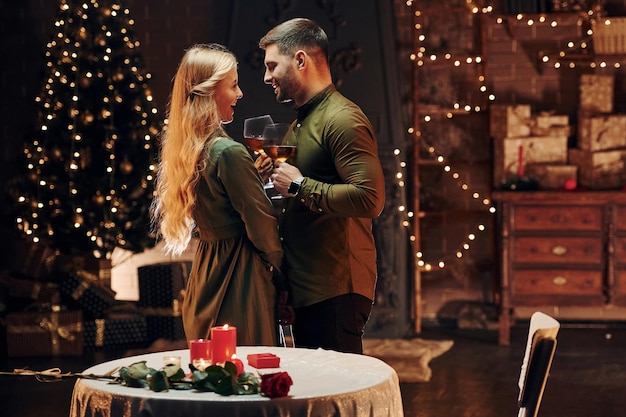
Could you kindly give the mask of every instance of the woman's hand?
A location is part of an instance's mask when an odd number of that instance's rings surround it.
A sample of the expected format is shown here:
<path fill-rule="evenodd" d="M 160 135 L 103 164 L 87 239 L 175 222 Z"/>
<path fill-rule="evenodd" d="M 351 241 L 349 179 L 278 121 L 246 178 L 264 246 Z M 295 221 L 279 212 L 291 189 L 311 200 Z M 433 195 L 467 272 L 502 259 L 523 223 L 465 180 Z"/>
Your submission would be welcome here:
<path fill-rule="evenodd" d="M 263 183 L 267 183 L 273 170 L 273 161 L 270 157 L 263 153 L 258 156 L 258 158 L 253 162 L 256 168 L 263 181 Z"/>

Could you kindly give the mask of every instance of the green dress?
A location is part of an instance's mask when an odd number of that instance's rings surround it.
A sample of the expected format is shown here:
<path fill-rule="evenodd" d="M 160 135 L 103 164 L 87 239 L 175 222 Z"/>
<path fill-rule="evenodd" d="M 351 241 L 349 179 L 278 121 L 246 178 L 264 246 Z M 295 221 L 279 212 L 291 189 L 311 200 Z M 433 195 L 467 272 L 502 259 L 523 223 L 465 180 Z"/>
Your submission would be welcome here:
<path fill-rule="evenodd" d="M 243 145 L 229 138 L 219 138 L 208 151 L 206 168 L 199 181 L 195 206 L 193 212 L 199 243 L 194 259 L 182 308 L 184 327 L 187 340 L 203 338 L 210 338 L 210 328 L 226 324 L 237 327 L 237 344 L 275 346 L 277 342 L 275 309 L 276 301 L 276 289 L 272 280 L 274 268 L 279 268 L 283 253 L 277 231 L 277 221 L 273 214 L 271 202 L 263 190 L 261 179 L 247 150 Z"/>

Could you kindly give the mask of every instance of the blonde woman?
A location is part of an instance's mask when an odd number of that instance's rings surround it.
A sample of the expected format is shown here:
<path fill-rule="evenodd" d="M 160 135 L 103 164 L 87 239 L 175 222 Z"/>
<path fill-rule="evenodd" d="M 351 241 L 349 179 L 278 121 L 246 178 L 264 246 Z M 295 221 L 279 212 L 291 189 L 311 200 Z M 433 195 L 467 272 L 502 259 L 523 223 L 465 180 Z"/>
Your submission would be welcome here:
<path fill-rule="evenodd" d="M 237 344 L 276 346 L 276 288 L 273 282 L 273 271 L 279 269 L 283 253 L 277 233 L 277 222 L 272 213 L 272 206 L 262 187 L 262 181 L 246 148 L 229 137 L 221 125 L 232 122 L 236 103 L 243 95 L 238 83 L 237 61 L 234 55 L 223 46 L 215 44 L 197 44 L 186 51 L 175 76 L 168 111 L 168 125 L 162 134 L 160 162 L 152 208 L 153 223 L 169 254 L 179 255 L 188 246 L 193 232 L 199 239 L 182 309 L 186 339 L 209 338 L 211 327 L 226 324 L 237 327 Z"/>

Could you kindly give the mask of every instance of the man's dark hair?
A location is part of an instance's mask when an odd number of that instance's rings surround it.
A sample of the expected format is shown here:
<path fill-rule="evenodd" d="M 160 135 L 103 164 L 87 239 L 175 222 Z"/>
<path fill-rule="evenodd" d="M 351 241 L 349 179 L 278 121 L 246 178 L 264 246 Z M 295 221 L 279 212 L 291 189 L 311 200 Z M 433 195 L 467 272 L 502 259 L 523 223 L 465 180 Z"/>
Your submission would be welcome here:
<path fill-rule="evenodd" d="M 294 18 L 278 25 L 269 31 L 259 42 L 260 49 L 265 49 L 270 45 L 277 44 L 279 53 L 283 55 L 294 55 L 300 48 L 308 54 L 314 57 L 321 55 L 327 64 L 328 61 L 329 47 L 328 37 L 322 28 L 316 23 L 309 19 L 303 18 Z"/>

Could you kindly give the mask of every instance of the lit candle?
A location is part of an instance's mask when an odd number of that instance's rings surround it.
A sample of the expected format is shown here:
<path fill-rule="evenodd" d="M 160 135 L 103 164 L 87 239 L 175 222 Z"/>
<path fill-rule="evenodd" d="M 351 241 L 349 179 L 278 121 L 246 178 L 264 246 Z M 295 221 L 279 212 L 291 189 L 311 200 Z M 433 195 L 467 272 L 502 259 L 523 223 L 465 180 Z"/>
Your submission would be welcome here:
<path fill-rule="evenodd" d="M 204 371 L 207 367 L 211 366 L 211 361 L 206 359 L 201 358 L 197 358 L 192 360 L 192 363 L 193 367 L 200 371 Z"/>
<path fill-rule="evenodd" d="M 229 326 L 227 325 L 211 328 L 212 358 L 214 364 L 222 363 L 226 361 L 230 361 L 236 352 L 236 327 Z"/>
<path fill-rule="evenodd" d="M 178 366 L 179 368 L 181 365 L 181 357 L 179 356 L 164 356 L 163 359 L 163 366 L 174 365 Z"/>
<path fill-rule="evenodd" d="M 211 341 L 207 339 L 195 339 L 189 341 L 190 353 L 190 360 L 193 365 L 194 360 L 202 359 L 210 363 L 212 358 Z"/>
<path fill-rule="evenodd" d="M 518 177 L 520 177 L 520 178 L 524 176 L 524 159 L 523 152 L 524 154 L 524 149 L 522 145 L 521 144 L 518 148 Z"/>

